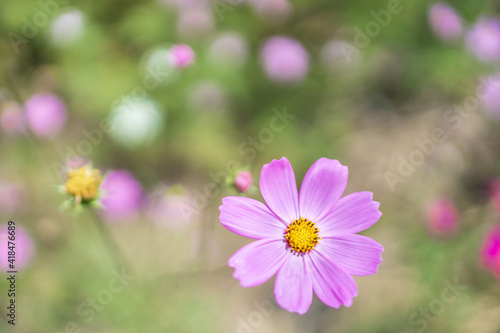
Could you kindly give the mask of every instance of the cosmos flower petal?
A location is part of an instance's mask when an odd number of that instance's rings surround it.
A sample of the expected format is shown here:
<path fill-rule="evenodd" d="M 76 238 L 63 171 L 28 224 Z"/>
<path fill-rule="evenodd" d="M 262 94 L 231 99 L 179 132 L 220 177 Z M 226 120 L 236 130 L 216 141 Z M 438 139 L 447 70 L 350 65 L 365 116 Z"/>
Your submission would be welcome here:
<path fill-rule="evenodd" d="M 338 308 L 342 305 L 349 307 L 352 306 L 353 298 L 357 296 L 357 287 L 353 277 L 338 265 L 333 262 L 325 255 L 318 251 L 311 251 L 308 255 L 311 261 L 311 266 L 313 270 L 313 288 L 315 293 L 322 302 L 331 307 Z"/>
<path fill-rule="evenodd" d="M 235 233 L 245 237 L 256 239 L 260 239 L 272 237 L 283 237 L 287 225 L 277 217 L 262 203 L 253 199 L 242 197 L 229 196 L 222 199 L 223 204 L 219 208 L 221 213 L 219 218 L 223 226 Z"/>
<path fill-rule="evenodd" d="M 314 222 L 319 220 L 323 216 L 332 210 L 342 195 L 347 185 L 348 173 L 348 168 L 344 166 L 337 160 L 333 160 L 326 158 L 319 158 L 310 168 L 306 174 L 302 183 L 299 196 L 299 205 L 300 215 Z"/>
<path fill-rule="evenodd" d="M 346 196 L 340 199 L 335 207 L 335 209 L 316 222 L 318 229 L 319 227 L 321 237 L 335 236 L 341 234 L 348 234 L 357 233 L 367 229 L 377 222 L 382 214 L 378 209 L 380 204 L 372 200 L 373 196 L 372 192 L 357 192 Z"/>
<path fill-rule="evenodd" d="M 298 195 L 295 176 L 291 165 L 287 158 L 284 157 L 279 160 L 274 160 L 270 163 L 263 166 L 260 179 L 260 187 L 262 195 L 268 206 L 275 214 L 288 224 L 299 217 L 298 202 Z"/>
<path fill-rule="evenodd" d="M 357 276 L 365 276 L 377 273 L 378 267 L 382 261 L 381 254 L 384 250 L 382 246 L 371 238 L 355 234 L 346 234 L 333 237 L 323 237 L 321 241 L 315 248 L 336 263 L 348 273 Z"/>
<path fill-rule="evenodd" d="M 236 252 L 228 261 L 228 265 L 234 269 L 233 277 L 240 281 L 241 287 L 251 287 L 259 285 L 271 278 L 283 265 L 289 255 L 285 249 L 285 244 L 282 238 L 277 238 L 273 239 L 269 238 L 253 242 L 245 246 Z"/>
<path fill-rule="evenodd" d="M 312 278 L 310 269 L 308 266 L 304 256 L 300 255 L 288 255 L 288 259 L 276 276 L 274 291 L 277 303 L 283 308 L 291 312 L 302 314 L 307 312 L 312 302 L 313 293 L 312 292 Z"/>

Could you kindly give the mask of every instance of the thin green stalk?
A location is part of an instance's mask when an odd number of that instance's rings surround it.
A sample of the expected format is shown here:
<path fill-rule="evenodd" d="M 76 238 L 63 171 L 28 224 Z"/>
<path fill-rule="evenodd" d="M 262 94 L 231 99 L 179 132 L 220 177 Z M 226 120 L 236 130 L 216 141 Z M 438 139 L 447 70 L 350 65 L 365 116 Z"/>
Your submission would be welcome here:
<path fill-rule="evenodd" d="M 128 272 L 132 272 L 131 271 L 130 267 L 127 262 L 124 258 L 120 249 L 118 245 L 104 224 L 99 216 L 94 210 L 95 209 L 90 208 L 89 211 L 92 216 L 102 237 L 103 241 L 106 245 L 110 254 L 113 258 L 118 269 L 125 268 Z"/>

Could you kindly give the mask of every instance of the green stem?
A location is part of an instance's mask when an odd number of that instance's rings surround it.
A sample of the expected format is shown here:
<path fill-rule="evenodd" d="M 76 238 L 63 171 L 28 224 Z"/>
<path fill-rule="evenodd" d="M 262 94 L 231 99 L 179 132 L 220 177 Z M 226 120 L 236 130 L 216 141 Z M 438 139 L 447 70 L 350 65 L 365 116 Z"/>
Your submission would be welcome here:
<path fill-rule="evenodd" d="M 106 245 L 112 257 L 113 257 L 118 269 L 125 268 L 128 272 L 132 272 L 131 271 L 130 267 L 127 262 L 124 258 L 117 243 L 115 241 L 111 234 L 106 227 L 99 216 L 94 210 L 95 209 L 90 208 L 89 211 L 93 218 L 102 237 L 103 241 Z"/>

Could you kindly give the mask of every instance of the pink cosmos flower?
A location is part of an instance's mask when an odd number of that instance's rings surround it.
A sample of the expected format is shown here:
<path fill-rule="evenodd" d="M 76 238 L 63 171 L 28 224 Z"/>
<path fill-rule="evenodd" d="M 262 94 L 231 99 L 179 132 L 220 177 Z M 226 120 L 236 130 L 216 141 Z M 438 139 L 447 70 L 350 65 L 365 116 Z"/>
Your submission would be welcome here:
<path fill-rule="evenodd" d="M 482 18 L 473 28 L 473 29 L 466 34 L 466 45 L 482 62 L 489 62 L 500 60 L 500 21 L 493 18 Z"/>
<path fill-rule="evenodd" d="M 296 83 L 301 81 L 307 75 L 309 68 L 309 55 L 300 42 L 291 38 L 280 36 L 274 36 L 267 40 L 260 53 L 261 62 L 265 72 L 270 80 L 280 83 Z"/>
<path fill-rule="evenodd" d="M 500 279 L 500 224 L 498 224 L 490 230 L 486 236 L 483 244 L 481 250 L 481 257 L 483 265 L 491 271 L 496 277 Z"/>
<path fill-rule="evenodd" d="M 133 176 L 128 170 L 113 170 L 106 175 L 100 187 L 102 191 L 102 197 L 100 200 L 103 206 L 105 216 L 112 222 L 122 222 L 133 217 L 139 212 L 143 198 L 142 195 L 142 186 Z"/>
<path fill-rule="evenodd" d="M 338 308 L 342 305 L 351 306 L 354 298 L 357 294 L 357 287 L 352 275 L 361 276 L 371 275 L 377 272 L 383 250 L 382 246 L 370 238 L 355 234 L 368 228 L 378 221 L 382 214 L 378 209 L 379 203 L 372 200 L 372 192 L 360 192 L 341 197 L 346 187 L 349 169 L 336 160 L 322 158 L 315 162 L 304 177 L 299 194 L 297 190 L 295 176 L 289 161 L 284 157 L 264 166 L 261 173 L 260 184 L 261 193 L 267 205 L 253 199 L 241 197 L 227 197 L 222 200 L 220 221 L 229 230 L 242 236 L 257 240 L 236 252 L 229 260 L 229 266 L 235 268 L 234 276 L 244 288 L 260 285 L 276 274 L 274 290 L 277 303 L 286 310 L 303 314 L 307 312 L 312 302 L 313 292 L 328 306 Z"/>
<path fill-rule="evenodd" d="M 431 26 L 433 30 L 436 35 L 444 40 L 450 41 L 457 40 L 461 36 L 463 28 L 462 27 L 462 21 L 460 17 L 456 12 L 454 8 L 445 3 L 439 2 L 431 7 L 429 14 L 429 21 Z"/>
<path fill-rule="evenodd" d="M 66 107 L 63 101 L 57 96 L 52 94 L 42 93 L 31 96 L 24 106 L 26 121 L 33 132 L 39 137 L 53 137 L 59 133 L 66 121 L 67 115 Z"/>
<path fill-rule="evenodd" d="M 246 192 L 253 182 L 253 180 L 252 176 L 250 172 L 245 170 L 242 170 L 237 173 L 235 178 L 234 180 L 234 184 L 237 189 L 242 192 Z"/>
<path fill-rule="evenodd" d="M 21 269 L 27 267 L 33 254 L 34 250 L 34 245 L 32 240 L 26 230 L 17 224 L 15 227 L 15 260 L 14 265 L 15 269 Z M 8 250 L 7 248 L 9 240 L 9 234 L 8 225 L 7 224 L 0 226 L 0 267 L 4 272 L 11 269 L 9 267 L 8 256 Z"/>
<path fill-rule="evenodd" d="M 195 54 L 192 49 L 187 45 L 183 44 L 179 44 L 174 46 L 170 49 L 169 56 L 172 63 L 175 67 L 182 68 L 188 67 L 193 64 L 195 58 Z"/>
<path fill-rule="evenodd" d="M 451 233 L 455 231 L 457 227 L 458 216 L 454 203 L 450 199 L 446 198 L 441 198 L 434 201 L 428 206 L 427 211 L 427 217 L 430 229 L 433 233 L 438 234 L 447 234 Z"/>

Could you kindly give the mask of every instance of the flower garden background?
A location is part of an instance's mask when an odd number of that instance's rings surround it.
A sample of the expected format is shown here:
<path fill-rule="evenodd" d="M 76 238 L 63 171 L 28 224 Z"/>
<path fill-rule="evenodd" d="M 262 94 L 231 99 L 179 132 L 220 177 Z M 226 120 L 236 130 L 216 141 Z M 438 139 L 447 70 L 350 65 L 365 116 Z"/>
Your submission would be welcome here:
<path fill-rule="evenodd" d="M 498 127 L 500 123 L 500 8 L 494 1 L 424 1 L 394 0 L 351 1 L 253 0 L 174 0 L 79 2 L 67 0 L 15 1 L 0 2 L 0 270 L 0 332 L 283 332 L 500 332 L 500 168 Z M 308 169 L 317 161 L 336 160 L 349 169 L 346 190 L 340 191 L 327 173 L 308 193 L 323 186 L 347 196 L 357 192 L 371 192 L 373 197 L 349 211 L 350 220 L 366 227 L 350 230 L 373 240 L 376 254 L 355 248 L 345 248 L 358 272 L 364 268 L 367 274 L 353 274 L 358 296 L 340 300 L 339 307 L 318 295 L 318 286 L 311 282 L 316 295 L 307 309 L 290 305 L 273 289 L 279 278 L 289 284 L 290 295 L 297 293 L 294 274 L 252 282 L 233 255 L 253 241 L 235 234 L 252 235 L 239 229 L 256 215 L 245 215 L 243 205 L 230 212 L 219 206 L 254 199 L 271 206 L 271 214 L 280 215 L 265 195 L 282 173 L 266 178 L 264 171 L 285 160 L 290 161 L 298 188 L 306 182 Z M 325 225 L 315 220 L 316 227 L 295 215 L 296 235 L 283 228 L 286 240 L 296 254 L 306 256 L 326 243 Z M 10 280 L 9 251 L 15 251 L 16 294 L 9 297 Z M 15 299 L 15 326 L 9 318 L 11 299 Z M 290 193 L 276 191 L 273 198 L 284 201 Z M 15 233 L 15 250 L 9 250 L 9 241 Z M 368 201 L 374 210 L 364 214 Z"/>

